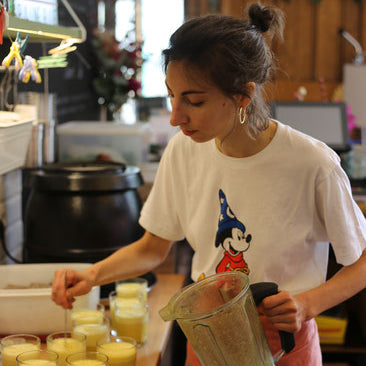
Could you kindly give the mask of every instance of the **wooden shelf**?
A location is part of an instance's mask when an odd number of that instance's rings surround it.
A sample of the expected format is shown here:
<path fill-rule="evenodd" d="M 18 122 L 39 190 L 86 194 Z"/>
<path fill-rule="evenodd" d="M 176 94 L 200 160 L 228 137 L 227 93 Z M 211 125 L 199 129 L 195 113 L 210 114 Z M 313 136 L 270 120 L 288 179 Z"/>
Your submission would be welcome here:
<path fill-rule="evenodd" d="M 8 27 L 4 35 L 8 35 L 14 40 L 18 31 L 24 34 L 29 34 L 30 36 L 29 41 L 34 42 L 58 42 L 64 39 L 74 38 L 78 39 L 82 38 L 81 30 L 76 27 L 68 27 L 55 25 L 51 25 L 27 20 L 14 17 L 10 17 Z"/>
<path fill-rule="evenodd" d="M 366 353 L 366 347 L 362 346 L 358 346 L 326 345 L 321 345 L 322 354 L 324 363 L 323 362 L 323 366 L 344 366 L 365 365 Z"/>
<path fill-rule="evenodd" d="M 331 353 L 336 354 L 334 353 L 345 354 L 350 354 L 348 353 L 355 354 L 366 354 L 366 346 L 359 347 L 355 346 L 339 345 L 321 345 L 321 349 L 323 353 Z"/>

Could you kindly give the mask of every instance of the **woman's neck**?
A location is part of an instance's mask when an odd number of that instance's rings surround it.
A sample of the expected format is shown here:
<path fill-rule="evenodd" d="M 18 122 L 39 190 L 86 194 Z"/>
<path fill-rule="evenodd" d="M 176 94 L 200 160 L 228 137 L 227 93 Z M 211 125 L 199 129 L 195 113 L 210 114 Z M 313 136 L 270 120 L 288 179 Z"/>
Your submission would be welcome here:
<path fill-rule="evenodd" d="M 248 132 L 248 128 L 240 125 L 232 131 L 232 133 L 226 137 L 223 141 L 216 140 L 216 145 L 219 150 L 224 154 L 228 156 L 239 158 L 247 157 L 252 156 L 258 153 L 264 149 L 272 140 L 276 132 L 277 128 L 277 123 L 271 120 L 267 129 L 263 131 L 261 131 L 256 135 L 253 133 L 251 137 Z"/>

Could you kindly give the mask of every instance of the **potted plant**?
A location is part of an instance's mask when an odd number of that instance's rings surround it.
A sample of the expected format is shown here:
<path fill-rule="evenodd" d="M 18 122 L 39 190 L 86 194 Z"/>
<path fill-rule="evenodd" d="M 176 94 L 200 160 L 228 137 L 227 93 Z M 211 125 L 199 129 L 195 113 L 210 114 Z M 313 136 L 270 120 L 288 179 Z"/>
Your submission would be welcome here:
<path fill-rule="evenodd" d="M 98 102 L 105 113 L 104 119 L 112 121 L 123 105 L 128 99 L 137 97 L 141 93 L 140 71 L 143 63 L 142 52 L 142 42 L 131 41 L 128 33 L 121 42 L 117 41 L 113 33 L 105 31 L 106 32 L 95 31 L 92 41 L 96 58 L 96 62 L 97 74 L 93 81 L 93 85 L 98 98 Z"/>

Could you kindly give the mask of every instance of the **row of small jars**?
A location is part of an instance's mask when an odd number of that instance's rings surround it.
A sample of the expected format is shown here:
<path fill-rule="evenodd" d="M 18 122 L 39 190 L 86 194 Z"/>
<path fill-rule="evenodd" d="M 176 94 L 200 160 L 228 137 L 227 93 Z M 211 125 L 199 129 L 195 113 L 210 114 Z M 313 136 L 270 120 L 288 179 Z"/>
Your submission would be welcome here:
<path fill-rule="evenodd" d="M 107 364 L 114 365 L 114 358 L 124 357 L 126 353 L 122 348 L 128 348 L 126 366 L 133 366 L 136 361 L 136 346 L 141 346 L 147 341 L 148 309 L 147 296 L 147 281 L 142 277 L 116 282 L 116 291 L 109 294 L 110 320 L 105 314 L 105 310 L 103 304 L 98 304 L 96 309 L 73 309 L 71 313 L 72 332 L 66 331 L 51 334 L 47 338 L 47 349 L 31 353 L 27 352 L 19 356 L 20 360 L 16 361 L 16 356 L 28 347 L 35 347 L 41 343 L 37 341 L 38 337 L 31 335 L 16 335 L 7 337 L 0 341 L 3 357 L 3 366 L 9 366 L 24 365 L 35 365 L 32 359 L 43 356 L 44 360 L 36 366 L 50 366 L 55 364 L 60 366 L 73 365 L 94 366 Z M 109 361 L 102 360 L 105 355 L 98 355 L 104 351 L 109 357 Z M 58 357 L 57 361 L 49 359 L 54 351 Z M 33 338 L 36 342 L 29 342 Z"/>
<path fill-rule="evenodd" d="M 109 318 L 105 314 L 105 309 L 102 304 L 98 304 L 96 310 L 84 309 L 73 309 L 71 315 L 72 331 L 85 334 L 87 339 L 87 351 L 94 351 L 96 346 L 96 341 L 110 333 L 114 336 L 125 337 L 129 337 L 135 339 L 138 346 L 142 346 L 147 340 L 148 315 L 147 286 L 147 280 L 139 277 L 116 282 L 116 291 L 109 293 Z"/>
<path fill-rule="evenodd" d="M 39 337 L 31 334 L 19 334 L 7 336 L 0 341 L 3 366 L 107 366 L 115 366 L 119 365 L 128 366 L 136 366 L 137 344 L 133 338 L 127 337 L 116 337 L 110 336 L 98 339 L 96 343 L 96 351 L 87 351 L 87 338 L 85 334 L 71 331 L 55 332 L 49 335 L 46 340 L 47 348 L 41 350 L 41 341 Z"/>
<path fill-rule="evenodd" d="M 148 314 L 148 283 L 146 279 L 139 277 L 116 282 L 116 291 L 111 292 L 109 295 L 109 299 L 110 317 L 112 333 L 121 336 L 128 336 L 136 339 L 138 345 L 144 344 L 147 340 Z"/>

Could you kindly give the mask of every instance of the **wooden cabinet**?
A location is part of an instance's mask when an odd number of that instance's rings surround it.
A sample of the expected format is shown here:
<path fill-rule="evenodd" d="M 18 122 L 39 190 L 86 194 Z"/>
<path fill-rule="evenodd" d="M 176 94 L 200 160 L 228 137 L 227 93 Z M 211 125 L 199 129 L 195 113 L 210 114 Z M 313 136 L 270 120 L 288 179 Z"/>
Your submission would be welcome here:
<path fill-rule="evenodd" d="M 364 49 L 366 48 L 366 5 L 364 1 L 348 0 L 322 0 L 317 3 L 311 0 L 269 0 L 265 3 L 276 5 L 284 11 L 286 18 L 286 25 L 283 43 L 273 43 L 273 49 L 278 59 L 278 70 L 273 88 L 269 90 L 272 99 L 281 100 L 293 100 L 295 91 L 301 86 L 305 86 L 308 90 L 307 101 L 322 101 L 321 86 L 318 79 L 324 79 L 329 98 L 333 95 L 336 87 L 342 83 L 343 75 L 343 64 L 353 61 L 354 49 L 339 33 L 339 29 L 342 28 L 347 31 L 359 41 Z M 187 18 L 215 11 L 214 1 L 204 0 L 186 0 Z M 250 1 L 232 0 L 221 0 L 219 12 L 239 17 L 247 14 L 245 10 Z"/>

